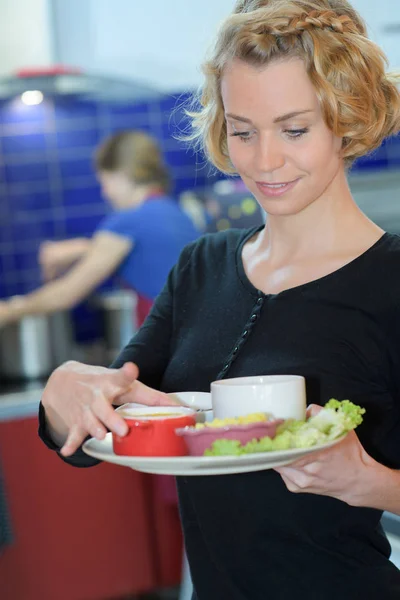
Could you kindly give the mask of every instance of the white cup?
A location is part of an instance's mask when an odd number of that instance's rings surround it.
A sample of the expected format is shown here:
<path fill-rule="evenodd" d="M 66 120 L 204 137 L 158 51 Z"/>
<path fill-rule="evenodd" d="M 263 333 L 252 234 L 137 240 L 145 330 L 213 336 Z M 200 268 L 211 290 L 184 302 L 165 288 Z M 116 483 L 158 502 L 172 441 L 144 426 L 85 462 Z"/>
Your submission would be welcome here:
<path fill-rule="evenodd" d="M 237 417 L 256 412 L 265 412 L 276 418 L 303 420 L 306 418 L 306 394 L 304 377 L 295 375 L 269 375 L 267 376 L 259 376 L 235 378 L 215 381 L 211 383 L 211 396 L 213 412 L 215 418 Z"/>

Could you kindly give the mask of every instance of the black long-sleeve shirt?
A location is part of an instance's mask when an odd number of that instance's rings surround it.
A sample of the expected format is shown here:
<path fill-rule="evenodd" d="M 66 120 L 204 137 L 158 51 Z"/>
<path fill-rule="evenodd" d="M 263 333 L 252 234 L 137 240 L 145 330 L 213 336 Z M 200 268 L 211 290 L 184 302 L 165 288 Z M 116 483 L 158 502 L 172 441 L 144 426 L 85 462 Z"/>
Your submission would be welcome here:
<path fill-rule="evenodd" d="M 131 342 L 122 352 L 113 367 L 132 360 L 139 365 L 141 381 L 163 391 L 209 391 L 211 382 L 217 378 L 275 374 L 296 374 L 306 376 L 307 402 L 323 405 L 331 398 L 348 399 L 366 408 L 365 421 L 356 431 L 367 452 L 389 468 L 400 469 L 400 237 L 386 233 L 373 247 L 344 267 L 315 281 L 275 294 L 266 295 L 256 289 L 247 278 L 241 258 L 243 244 L 256 232 L 245 231 L 236 230 L 205 236 L 185 249 L 145 323 Z M 278 473 L 268 470 L 238 475 L 177 477 L 181 515 L 190 566 L 197 600 L 298 600 L 395 600 L 400 598 L 400 571 L 389 561 L 390 547 L 380 527 L 381 510 L 352 507 L 337 499 L 313 494 L 295 494 L 288 491 Z M 96 462 L 80 451 L 68 461 L 83 467 Z M 48 445 L 54 448 L 46 434 L 41 409 L 41 436 Z"/>

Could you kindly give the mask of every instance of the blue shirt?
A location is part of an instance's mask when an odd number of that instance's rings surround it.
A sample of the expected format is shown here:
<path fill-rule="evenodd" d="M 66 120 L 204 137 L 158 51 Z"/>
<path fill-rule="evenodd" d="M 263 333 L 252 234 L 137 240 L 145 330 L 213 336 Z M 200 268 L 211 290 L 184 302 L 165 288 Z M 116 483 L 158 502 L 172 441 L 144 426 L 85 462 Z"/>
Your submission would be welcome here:
<path fill-rule="evenodd" d="M 121 278 L 132 288 L 140 294 L 152 300 L 161 292 L 169 272 L 176 262 L 184 246 L 199 237 L 200 233 L 196 228 L 191 220 L 181 208 L 176 200 L 166 196 L 156 196 L 148 199 L 139 206 L 116 212 L 104 219 L 97 228 L 97 232 L 108 231 L 130 239 L 133 245 L 131 250 L 119 267 L 115 274 Z"/>

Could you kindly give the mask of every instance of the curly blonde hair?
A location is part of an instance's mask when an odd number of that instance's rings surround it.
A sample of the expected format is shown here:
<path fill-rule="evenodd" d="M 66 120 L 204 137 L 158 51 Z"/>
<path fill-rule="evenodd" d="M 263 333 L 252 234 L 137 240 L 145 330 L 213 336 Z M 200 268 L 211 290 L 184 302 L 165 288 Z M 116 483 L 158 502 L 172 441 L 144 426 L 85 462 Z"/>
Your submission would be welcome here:
<path fill-rule="evenodd" d="M 224 69 L 235 57 L 250 65 L 261 68 L 276 60 L 299 58 L 303 60 L 320 102 L 324 120 L 331 131 L 343 140 L 342 153 L 346 166 L 350 166 L 353 161 L 379 147 L 384 139 L 400 131 L 400 93 L 396 85 L 400 75 L 385 73 L 387 60 L 382 50 L 367 37 L 366 27 L 362 19 L 346 0 L 238 0 L 233 13 L 222 25 L 216 40 L 211 56 L 203 66 L 205 80 L 200 99 L 201 109 L 187 112 L 191 118 L 192 131 L 187 138 L 202 148 L 207 156 L 218 169 L 226 173 L 236 173 L 228 155 L 226 123 L 220 88 Z"/>

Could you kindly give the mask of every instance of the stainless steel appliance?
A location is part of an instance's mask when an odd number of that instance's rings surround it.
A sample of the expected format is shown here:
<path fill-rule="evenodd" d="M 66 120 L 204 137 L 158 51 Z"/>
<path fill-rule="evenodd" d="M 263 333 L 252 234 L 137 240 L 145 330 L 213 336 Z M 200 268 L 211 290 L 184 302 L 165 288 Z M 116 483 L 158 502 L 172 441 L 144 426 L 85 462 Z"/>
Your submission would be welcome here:
<path fill-rule="evenodd" d="M 120 351 L 130 340 L 137 330 L 137 320 L 136 316 L 137 296 L 133 291 L 118 290 L 118 291 L 108 293 L 97 296 L 95 300 L 95 305 L 101 309 L 103 332 L 103 341 L 105 348 L 107 362 L 111 361 L 117 356 Z"/>
<path fill-rule="evenodd" d="M 7 379 L 36 379 L 46 377 L 60 364 L 72 358 L 73 348 L 73 334 L 72 323 L 69 312 L 62 311 L 51 314 L 42 314 L 27 316 L 14 323 L 9 324 L 0 330 L 0 377 Z"/>

